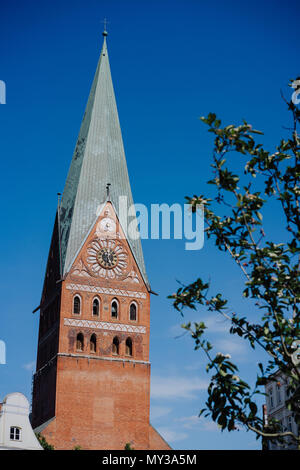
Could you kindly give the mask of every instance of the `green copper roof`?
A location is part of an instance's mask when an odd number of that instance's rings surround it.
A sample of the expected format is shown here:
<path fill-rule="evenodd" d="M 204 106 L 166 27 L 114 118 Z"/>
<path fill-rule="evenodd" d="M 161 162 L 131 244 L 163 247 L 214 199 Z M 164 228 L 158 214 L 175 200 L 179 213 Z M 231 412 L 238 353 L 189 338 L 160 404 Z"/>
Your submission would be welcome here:
<path fill-rule="evenodd" d="M 60 210 L 61 254 L 62 275 L 64 275 L 69 271 L 76 256 L 97 217 L 97 208 L 106 201 L 106 185 L 110 182 L 110 199 L 118 213 L 119 196 L 127 196 L 128 206 L 133 204 L 132 196 L 117 109 L 112 82 L 105 33 L 103 46 L 84 115 L 61 201 Z M 135 240 L 128 240 L 141 273 L 148 287 L 149 285 L 147 278 L 140 239 Z M 133 223 L 131 218 L 127 223 Z"/>

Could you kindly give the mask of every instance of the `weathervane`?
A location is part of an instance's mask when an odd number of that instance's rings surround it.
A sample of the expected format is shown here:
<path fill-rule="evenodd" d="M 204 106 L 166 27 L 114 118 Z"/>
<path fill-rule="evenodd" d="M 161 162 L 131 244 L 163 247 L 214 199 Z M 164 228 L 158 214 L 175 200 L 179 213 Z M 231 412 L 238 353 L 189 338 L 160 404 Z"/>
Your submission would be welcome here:
<path fill-rule="evenodd" d="M 108 35 L 107 30 L 107 24 L 109 24 L 109 23 L 105 17 L 104 20 L 102 22 L 104 25 L 104 30 L 102 34 L 104 35 L 102 36 L 106 36 Z"/>

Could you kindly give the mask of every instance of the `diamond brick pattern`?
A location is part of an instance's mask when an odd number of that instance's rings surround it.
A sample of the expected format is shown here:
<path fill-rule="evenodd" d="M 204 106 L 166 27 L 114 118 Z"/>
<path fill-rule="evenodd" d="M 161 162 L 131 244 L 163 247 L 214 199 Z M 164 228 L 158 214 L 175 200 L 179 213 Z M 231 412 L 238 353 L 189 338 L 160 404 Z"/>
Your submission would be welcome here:
<path fill-rule="evenodd" d="M 76 319 L 64 318 L 64 326 L 70 326 L 90 328 L 97 329 L 102 329 L 114 331 L 118 331 L 134 333 L 139 333 L 146 334 L 146 327 L 142 326 L 137 326 L 125 324 L 119 324 L 107 322 L 103 322 L 86 320 L 80 320 Z"/>
<path fill-rule="evenodd" d="M 94 293 L 112 295 L 117 296 L 121 296 L 146 299 L 146 294 L 142 292 L 134 291 L 130 291 L 121 289 L 111 288 L 107 288 L 95 286 L 88 285 L 74 284 L 67 284 L 66 288 L 73 291 L 77 291 L 90 292 Z"/>

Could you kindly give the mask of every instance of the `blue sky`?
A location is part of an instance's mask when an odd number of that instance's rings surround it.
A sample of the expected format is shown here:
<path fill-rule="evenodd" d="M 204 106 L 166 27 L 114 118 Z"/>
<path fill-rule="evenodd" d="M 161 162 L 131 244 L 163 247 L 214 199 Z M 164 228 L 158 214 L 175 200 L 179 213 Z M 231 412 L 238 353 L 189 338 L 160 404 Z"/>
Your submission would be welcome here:
<path fill-rule="evenodd" d="M 32 371 L 35 366 L 38 325 L 38 315 L 31 312 L 39 303 L 57 201 L 57 192 L 62 192 L 102 43 L 103 18 L 108 17 L 108 49 L 133 194 L 136 203 L 184 203 L 184 196 L 212 192 L 206 182 L 210 177 L 212 139 L 198 117 L 215 111 L 225 124 L 240 122 L 243 118 L 265 133 L 261 141 L 271 150 L 289 126 L 288 115 L 279 94 L 281 89 L 289 98 L 288 80 L 299 75 L 298 55 L 299 5 L 297 1 L 219 1 L 211 2 L 191 0 L 131 1 L 103 0 L 43 1 L 29 0 L 25 2 L 12 0 L 1 7 L 0 52 L 1 62 L 0 77 L 6 84 L 6 105 L 0 105 L 0 146 L 2 170 L 1 199 L 2 203 L 1 260 L 2 311 L 0 318 L 0 337 L 7 345 L 7 365 L 0 365 L 0 400 L 9 392 L 19 391 L 30 397 Z M 160 294 L 151 298 L 151 352 L 152 370 L 151 421 L 175 449 L 259 449 L 260 445 L 249 432 L 221 433 L 209 419 L 197 418 L 198 410 L 203 407 L 208 376 L 204 369 L 204 357 L 193 349 L 192 340 L 186 336 L 180 337 L 182 320 L 166 297 L 177 290 L 177 280 L 191 283 L 198 275 L 211 280 L 214 292 L 223 292 L 237 312 L 252 313 L 252 307 L 241 299 L 242 280 L 239 272 L 226 255 L 219 253 L 207 239 L 202 250 L 196 252 L 184 250 L 184 240 L 144 240 L 143 245 L 146 266 L 152 289 Z M 251 381 L 255 376 L 255 363 L 262 358 L 258 352 L 253 356 L 244 344 L 226 335 L 224 322 L 201 309 L 198 313 L 186 312 L 186 319 L 206 318 L 217 350 L 231 355 L 239 364 L 243 377 Z M 281 229 L 271 209 L 264 214 L 268 233 L 280 241 Z"/>

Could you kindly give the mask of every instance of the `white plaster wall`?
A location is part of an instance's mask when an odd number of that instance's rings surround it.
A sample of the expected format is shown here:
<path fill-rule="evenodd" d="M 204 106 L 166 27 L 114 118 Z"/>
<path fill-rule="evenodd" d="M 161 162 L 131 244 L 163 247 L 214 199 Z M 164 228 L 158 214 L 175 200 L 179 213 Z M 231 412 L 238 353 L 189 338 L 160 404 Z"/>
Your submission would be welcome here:
<path fill-rule="evenodd" d="M 0 450 L 9 449 L 42 450 L 42 446 L 39 443 L 32 429 L 29 419 L 29 403 L 27 399 L 23 394 L 17 392 L 6 395 L 3 402 L 0 413 Z M 20 440 L 10 440 L 10 430 L 11 426 L 21 428 L 21 433 Z"/>

